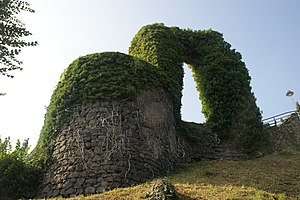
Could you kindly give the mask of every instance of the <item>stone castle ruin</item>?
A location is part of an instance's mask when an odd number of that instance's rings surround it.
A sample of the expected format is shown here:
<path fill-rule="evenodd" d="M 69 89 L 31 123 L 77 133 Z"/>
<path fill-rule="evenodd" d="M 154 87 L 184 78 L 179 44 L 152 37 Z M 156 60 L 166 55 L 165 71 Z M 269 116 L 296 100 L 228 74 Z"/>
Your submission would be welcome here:
<path fill-rule="evenodd" d="M 254 140 L 259 142 L 260 138 L 249 130 L 259 130 L 262 126 L 259 112 L 250 85 L 250 77 L 239 53 L 232 49 L 229 44 L 224 41 L 221 34 L 211 30 L 203 31 L 182 30 L 176 27 L 167 27 L 162 24 L 154 24 L 143 27 L 134 38 L 129 49 L 129 55 L 115 52 L 96 53 L 81 57 L 74 61 L 63 73 L 51 98 L 51 102 L 46 113 L 44 126 L 41 132 L 39 141 L 32 155 L 43 164 L 46 171 L 40 191 L 39 197 L 47 197 L 83 195 L 98 193 L 120 187 L 128 187 L 171 172 L 177 165 L 194 160 L 223 158 L 228 159 L 244 159 L 248 153 L 247 142 Z M 183 63 L 187 63 L 193 72 L 203 107 L 203 112 L 207 120 L 206 125 L 182 122 L 180 114 L 183 71 L 182 67 Z M 242 138 L 246 138 L 237 145 L 230 145 Z"/>

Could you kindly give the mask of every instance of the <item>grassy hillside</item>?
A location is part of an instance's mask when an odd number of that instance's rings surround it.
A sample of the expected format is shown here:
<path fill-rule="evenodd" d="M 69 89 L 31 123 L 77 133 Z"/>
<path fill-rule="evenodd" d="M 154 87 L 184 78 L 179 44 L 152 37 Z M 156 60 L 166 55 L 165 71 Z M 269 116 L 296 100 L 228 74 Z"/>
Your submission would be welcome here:
<path fill-rule="evenodd" d="M 217 199 L 288 199 L 300 199 L 300 152 L 294 151 L 286 151 L 279 154 L 275 154 L 251 160 L 243 161 L 205 161 L 184 165 L 171 175 L 167 177 L 175 186 L 178 192 L 182 195 L 182 199 Z M 85 197 L 69 198 L 69 200 L 85 200 L 138 199 L 144 199 L 146 192 L 152 187 L 153 181 L 130 188 L 121 188 L 106 192 L 102 194 Z M 63 198 L 57 198 L 54 200 L 60 200 Z"/>

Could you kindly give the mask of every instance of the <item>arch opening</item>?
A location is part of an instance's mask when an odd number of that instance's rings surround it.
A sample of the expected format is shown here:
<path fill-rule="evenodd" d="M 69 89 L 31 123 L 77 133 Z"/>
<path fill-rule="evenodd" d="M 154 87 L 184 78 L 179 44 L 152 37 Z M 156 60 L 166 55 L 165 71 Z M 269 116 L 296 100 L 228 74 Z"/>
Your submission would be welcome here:
<path fill-rule="evenodd" d="M 188 29 L 181 29 L 177 27 L 167 27 L 162 24 L 154 24 L 142 27 L 138 33 L 134 36 L 129 49 L 129 55 L 140 58 L 154 66 L 159 71 L 161 83 L 172 100 L 175 119 L 179 124 L 181 120 L 181 112 L 182 94 L 184 71 L 182 67 L 183 63 L 188 63 L 191 67 L 200 97 L 202 106 L 202 112 L 212 132 L 216 133 L 223 141 L 234 140 L 238 141 L 242 138 L 251 138 L 245 142 L 251 145 L 250 140 L 255 142 L 256 138 L 252 136 L 261 131 L 262 127 L 260 120 L 261 117 L 256 104 L 250 85 L 250 76 L 240 53 L 230 47 L 232 46 L 225 41 L 221 33 L 211 30 L 195 31 Z"/>
<path fill-rule="evenodd" d="M 72 63 L 65 72 L 70 74 L 60 81 L 51 98 L 51 102 L 47 110 L 45 121 L 35 153 L 42 160 L 49 160 L 52 140 L 71 112 L 64 112 L 74 106 L 93 101 L 111 101 L 135 96 L 141 89 L 162 88 L 168 95 L 169 99 L 172 103 L 175 124 L 179 127 L 181 123 L 181 119 L 191 121 L 187 117 L 192 116 L 191 112 L 196 112 L 195 121 L 199 120 L 204 114 L 206 124 L 210 132 L 215 133 L 224 141 L 230 141 L 246 153 L 253 152 L 254 144 L 260 145 L 264 142 L 257 142 L 264 139 L 261 135 L 262 130 L 261 115 L 255 101 L 250 85 L 250 76 L 240 53 L 236 52 L 223 38 L 222 34 L 212 30 L 195 31 L 188 29 L 181 29 L 177 27 L 167 27 L 162 24 L 155 24 L 142 27 L 131 42 L 128 55 L 110 52 L 93 54 L 82 57 Z M 195 74 L 190 76 L 193 86 L 183 85 L 184 71 L 183 63 L 188 63 L 192 70 L 187 69 L 185 74 Z M 185 92 L 194 90 L 195 97 L 189 98 Z M 185 111 L 185 106 L 191 106 L 191 111 Z M 195 85 L 197 85 L 201 101 L 199 99 Z M 193 107 L 191 101 L 195 101 L 198 106 Z M 183 101 L 184 107 L 180 109 Z M 104 65 L 103 68 L 95 67 Z M 129 74 L 133 78 L 128 78 Z M 203 106 L 200 110 L 199 105 Z"/>
<path fill-rule="evenodd" d="M 184 72 L 182 96 L 181 103 L 182 103 L 181 110 L 181 116 L 183 121 L 201 123 L 205 123 L 206 121 L 204 116 L 202 112 L 202 104 L 199 98 L 199 92 L 198 92 L 196 87 L 196 83 L 193 77 L 192 72 L 188 65 L 185 62 L 183 65 Z"/>

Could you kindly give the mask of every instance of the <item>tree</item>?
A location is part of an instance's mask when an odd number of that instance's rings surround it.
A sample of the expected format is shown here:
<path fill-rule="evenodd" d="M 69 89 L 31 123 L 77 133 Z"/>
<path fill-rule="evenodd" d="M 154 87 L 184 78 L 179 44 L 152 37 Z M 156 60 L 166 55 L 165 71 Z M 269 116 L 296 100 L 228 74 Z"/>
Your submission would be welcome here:
<path fill-rule="evenodd" d="M 13 70 L 22 70 L 21 65 L 22 61 L 18 60 L 16 56 L 20 54 L 22 48 L 28 46 L 37 46 L 37 41 L 29 42 L 24 40 L 23 38 L 32 34 L 25 28 L 25 24 L 17 18 L 18 14 L 23 11 L 32 13 L 36 12 L 30 8 L 30 4 L 24 1 L 16 0 L 0 0 L 0 74 L 9 77 L 14 78 L 9 72 Z"/>
<path fill-rule="evenodd" d="M 0 136 L 0 199 L 16 199 L 25 198 L 27 199 L 36 197 L 37 192 L 40 182 L 42 173 L 39 167 L 31 162 L 29 156 L 28 151 L 29 153 L 28 139 L 21 143 L 18 139 L 14 150 L 9 137 L 2 140 Z"/>

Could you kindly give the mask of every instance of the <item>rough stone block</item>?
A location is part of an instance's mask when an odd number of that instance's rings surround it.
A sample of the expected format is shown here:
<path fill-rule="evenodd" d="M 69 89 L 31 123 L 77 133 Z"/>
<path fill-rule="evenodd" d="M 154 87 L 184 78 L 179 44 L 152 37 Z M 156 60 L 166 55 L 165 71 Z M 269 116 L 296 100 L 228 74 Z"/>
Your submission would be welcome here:
<path fill-rule="evenodd" d="M 94 194 L 96 190 L 94 187 L 88 186 L 90 187 L 85 188 L 84 191 L 85 194 Z"/>

